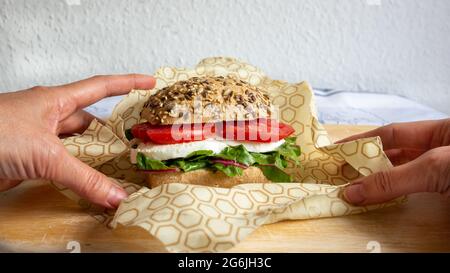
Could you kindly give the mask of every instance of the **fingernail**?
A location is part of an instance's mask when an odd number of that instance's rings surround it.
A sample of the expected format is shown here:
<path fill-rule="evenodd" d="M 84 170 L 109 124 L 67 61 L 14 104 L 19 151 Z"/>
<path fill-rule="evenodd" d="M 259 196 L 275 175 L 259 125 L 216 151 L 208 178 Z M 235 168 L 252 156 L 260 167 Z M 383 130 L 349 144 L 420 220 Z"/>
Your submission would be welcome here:
<path fill-rule="evenodd" d="M 108 195 L 107 202 L 112 208 L 117 208 L 122 200 L 126 198 L 127 198 L 127 193 L 121 188 L 115 186 L 113 187 L 112 187 Z"/>
<path fill-rule="evenodd" d="M 362 203 L 365 199 L 363 192 L 363 185 L 359 183 L 355 184 L 352 184 L 348 186 L 344 189 L 344 194 L 343 192 L 344 198 L 347 202 L 353 204 L 357 204 L 355 205 Z"/>

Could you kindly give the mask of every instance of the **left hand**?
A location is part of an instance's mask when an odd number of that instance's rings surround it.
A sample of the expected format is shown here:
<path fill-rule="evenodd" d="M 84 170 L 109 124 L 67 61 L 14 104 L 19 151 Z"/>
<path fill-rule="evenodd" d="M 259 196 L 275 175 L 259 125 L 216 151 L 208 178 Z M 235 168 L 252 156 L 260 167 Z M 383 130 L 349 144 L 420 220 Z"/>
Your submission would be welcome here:
<path fill-rule="evenodd" d="M 66 186 L 92 202 L 108 208 L 117 207 L 122 199 L 126 198 L 126 192 L 101 173 L 86 165 L 68 153 L 58 136 L 62 134 L 82 133 L 95 117 L 82 109 L 106 97 L 125 94 L 134 89 L 152 89 L 155 84 L 155 79 L 150 76 L 132 74 L 130 75 L 104 76 L 97 76 L 77 82 L 61 86 L 49 87 L 37 87 L 17 92 L 0 94 L 0 191 L 9 189 L 17 185 L 23 180 L 40 178 L 52 180 Z"/>

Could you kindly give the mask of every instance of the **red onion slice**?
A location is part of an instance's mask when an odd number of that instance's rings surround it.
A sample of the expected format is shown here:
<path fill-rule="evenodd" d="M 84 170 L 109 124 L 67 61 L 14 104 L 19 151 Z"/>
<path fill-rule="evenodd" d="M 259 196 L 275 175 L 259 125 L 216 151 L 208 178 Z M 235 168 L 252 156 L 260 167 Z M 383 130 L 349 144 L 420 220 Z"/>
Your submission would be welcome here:
<path fill-rule="evenodd" d="M 210 161 L 214 163 L 218 163 L 222 164 L 226 166 L 230 165 L 238 167 L 245 169 L 249 167 L 248 166 L 237 162 L 233 160 L 221 159 L 211 159 Z"/>
<path fill-rule="evenodd" d="M 173 173 L 178 172 L 181 170 L 178 168 L 168 168 L 170 169 L 154 170 L 145 170 L 139 169 L 137 170 L 145 173 Z"/>

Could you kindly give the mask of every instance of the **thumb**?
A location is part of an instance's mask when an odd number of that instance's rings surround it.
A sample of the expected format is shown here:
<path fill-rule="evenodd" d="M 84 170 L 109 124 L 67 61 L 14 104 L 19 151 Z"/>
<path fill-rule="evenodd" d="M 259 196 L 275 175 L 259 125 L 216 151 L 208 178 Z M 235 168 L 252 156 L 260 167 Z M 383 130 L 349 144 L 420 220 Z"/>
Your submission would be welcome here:
<path fill-rule="evenodd" d="M 417 158 L 417 159 L 406 164 L 395 167 L 387 171 L 376 173 L 358 180 L 346 187 L 344 191 L 344 197 L 347 202 L 356 205 L 367 205 L 385 202 L 404 195 L 419 192 L 438 192 L 445 193 L 448 191 L 450 178 L 446 169 L 448 169 L 449 153 L 443 153 L 442 149 L 448 148 L 441 147 L 430 151 Z"/>
<path fill-rule="evenodd" d="M 47 178 L 59 183 L 67 187 L 76 193 L 94 203 L 109 208 L 117 208 L 121 200 L 125 199 L 127 195 L 126 191 L 103 174 L 83 163 L 66 151 L 63 146 L 58 157 L 57 162 L 49 162 L 50 164 Z"/>

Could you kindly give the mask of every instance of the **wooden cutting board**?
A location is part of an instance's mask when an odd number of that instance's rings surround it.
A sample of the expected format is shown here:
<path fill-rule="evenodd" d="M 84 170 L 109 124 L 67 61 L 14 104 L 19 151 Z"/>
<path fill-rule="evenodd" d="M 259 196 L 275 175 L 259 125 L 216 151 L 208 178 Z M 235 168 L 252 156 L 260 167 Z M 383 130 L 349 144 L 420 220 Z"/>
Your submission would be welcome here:
<path fill-rule="evenodd" d="M 450 251 L 450 200 L 438 194 L 417 194 L 411 196 L 406 204 L 358 215 L 333 218 L 283 222 L 262 226 L 229 252 L 387 252 L 427 252 Z M 0 252 L 69 252 L 73 251 L 92 252 L 163 252 L 164 248 L 157 240 L 138 228 L 110 230 L 85 213 L 79 206 L 46 184 L 32 183 L 24 183 L 9 191 L 0 194 Z M 374 128 L 368 126 L 329 125 L 325 126 L 333 140 Z"/>

